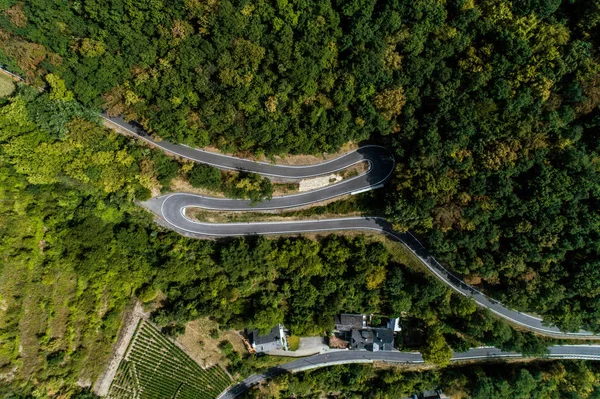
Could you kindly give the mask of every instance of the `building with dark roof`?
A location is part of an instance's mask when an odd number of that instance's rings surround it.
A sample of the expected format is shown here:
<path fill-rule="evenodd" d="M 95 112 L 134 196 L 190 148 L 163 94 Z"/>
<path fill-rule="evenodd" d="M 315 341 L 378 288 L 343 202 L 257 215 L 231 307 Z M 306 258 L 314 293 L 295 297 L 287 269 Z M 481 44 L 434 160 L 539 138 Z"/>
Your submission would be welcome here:
<path fill-rule="evenodd" d="M 395 337 L 395 333 L 401 330 L 399 323 L 399 319 L 393 319 L 387 323 L 387 327 L 380 327 L 374 328 L 370 326 L 371 323 L 370 316 L 359 314 L 340 314 L 335 316 L 334 322 L 335 326 L 334 335 L 341 340 L 348 342 L 348 349 L 357 350 L 382 351 L 389 351 L 394 350 Z"/>
<path fill-rule="evenodd" d="M 369 350 L 372 348 L 374 335 L 372 330 L 364 329 L 351 329 L 351 335 L 349 343 L 349 349 L 360 350 Z"/>
<path fill-rule="evenodd" d="M 335 329 L 339 331 L 350 331 L 354 329 L 361 329 L 367 327 L 367 316 L 362 314 L 340 314 L 336 315 L 334 319 Z"/>
<path fill-rule="evenodd" d="M 287 338 L 282 324 L 279 324 L 271 329 L 267 335 L 260 335 L 258 330 L 254 330 L 249 333 L 249 341 L 253 349 L 255 349 L 257 353 L 263 352 L 267 352 L 275 350 L 288 350 Z"/>
<path fill-rule="evenodd" d="M 355 329 L 351 330 L 349 344 L 349 349 L 358 350 L 381 351 L 390 351 L 394 349 L 394 332 L 391 330 L 383 328 L 377 328 L 373 329 Z"/>
<path fill-rule="evenodd" d="M 394 349 L 394 331 L 389 329 L 383 328 L 377 328 L 372 330 L 374 334 L 372 350 L 375 351 L 390 351 Z"/>

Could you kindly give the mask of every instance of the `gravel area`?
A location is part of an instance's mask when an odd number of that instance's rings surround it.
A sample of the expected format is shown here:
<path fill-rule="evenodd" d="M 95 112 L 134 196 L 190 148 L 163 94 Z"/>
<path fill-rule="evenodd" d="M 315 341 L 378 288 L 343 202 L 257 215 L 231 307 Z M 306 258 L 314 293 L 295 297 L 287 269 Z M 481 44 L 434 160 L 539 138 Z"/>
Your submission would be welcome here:
<path fill-rule="evenodd" d="M 341 175 L 337 174 L 329 174 L 331 175 L 316 177 L 317 178 L 305 179 L 301 180 L 299 184 L 299 192 L 309 191 L 328 186 L 328 185 L 336 183 L 343 179 Z"/>

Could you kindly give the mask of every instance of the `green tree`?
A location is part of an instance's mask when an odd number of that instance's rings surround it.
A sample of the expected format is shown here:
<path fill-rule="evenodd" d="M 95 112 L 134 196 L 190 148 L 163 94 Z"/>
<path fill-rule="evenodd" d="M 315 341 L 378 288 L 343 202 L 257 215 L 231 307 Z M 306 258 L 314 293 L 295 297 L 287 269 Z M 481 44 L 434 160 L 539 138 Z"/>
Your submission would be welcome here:
<path fill-rule="evenodd" d="M 218 190 L 221 186 L 221 172 L 216 168 L 208 165 L 200 164 L 195 164 L 192 169 L 189 175 L 189 179 L 191 184 L 195 187 L 202 187 L 213 190 Z"/>
<path fill-rule="evenodd" d="M 426 362 L 435 364 L 441 367 L 443 367 L 449 364 L 452 357 L 452 351 L 445 339 L 444 336 L 438 327 L 430 327 L 430 331 L 428 333 L 426 343 L 421 351 L 423 358 Z"/>

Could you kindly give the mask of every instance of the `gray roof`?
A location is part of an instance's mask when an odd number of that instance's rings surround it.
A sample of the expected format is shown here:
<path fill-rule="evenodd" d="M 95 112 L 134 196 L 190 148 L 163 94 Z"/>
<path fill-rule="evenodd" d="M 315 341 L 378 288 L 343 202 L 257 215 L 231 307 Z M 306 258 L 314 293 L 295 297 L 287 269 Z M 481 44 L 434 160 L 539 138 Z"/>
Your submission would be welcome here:
<path fill-rule="evenodd" d="M 361 350 L 362 349 L 371 349 L 372 347 L 374 335 L 372 330 L 364 329 L 359 330 L 354 328 L 351 332 L 350 347 L 353 349 Z"/>
<path fill-rule="evenodd" d="M 254 330 L 249 334 L 250 342 L 257 352 L 264 352 L 283 348 L 282 339 L 283 338 L 280 333 L 282 329 L 280 325 L 277 325 L 270 330 L 268 334 L 264 335 L 259 335 L 259 330 Z"/>
<path fill-rule="evenodd" d="M 377 345 L 379 350 L 386 351 L 390 351 L 394 349 L 394 334 L 393 330 L 382 328 L 373 329 L 373 331 L 375 336 L 373 341 L 374 345 L 373 350 L 375 350 L 375 345 Z"/>
<path fill-rule="evenodd" d="M 340 314 L 336 315 L 334 320 L 335 328 L 340 331 L 349 331 L 353 329 L 360 329 L 366 327 L 366 315 L 358 314 Z"/>
<path fill-rule="evenodd" d="M 427 390 L 422 392 L 423 399 L 440 399 L 440 391 L 436 390 Z"/>
<path fill-rule="evenodd" d="M 390 351 L 394 349 L 394 334 L 392 330 L 381 328 L 375 329 L 354 329 L 351 331 L 350 346 L 351 349 L 360 350 L 385 351 Z"/>

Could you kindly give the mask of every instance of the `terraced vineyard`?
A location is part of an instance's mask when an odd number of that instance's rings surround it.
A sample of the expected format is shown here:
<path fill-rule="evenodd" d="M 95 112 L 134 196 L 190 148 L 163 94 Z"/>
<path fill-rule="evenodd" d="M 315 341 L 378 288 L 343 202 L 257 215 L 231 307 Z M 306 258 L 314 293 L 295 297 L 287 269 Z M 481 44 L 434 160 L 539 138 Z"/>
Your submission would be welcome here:
<path fill-rule="evenodd" d="M 117 399 L 214 399 L 229 385 L 231 381 L 227 374 L 219 367 L 215 366 L 208 369 L 203 369 L 170 340 L 164 336 L 151 324 L 141 320 L 131 341 L 126 354 L 120 364 L 112 383 L 107 397 Z"/>

